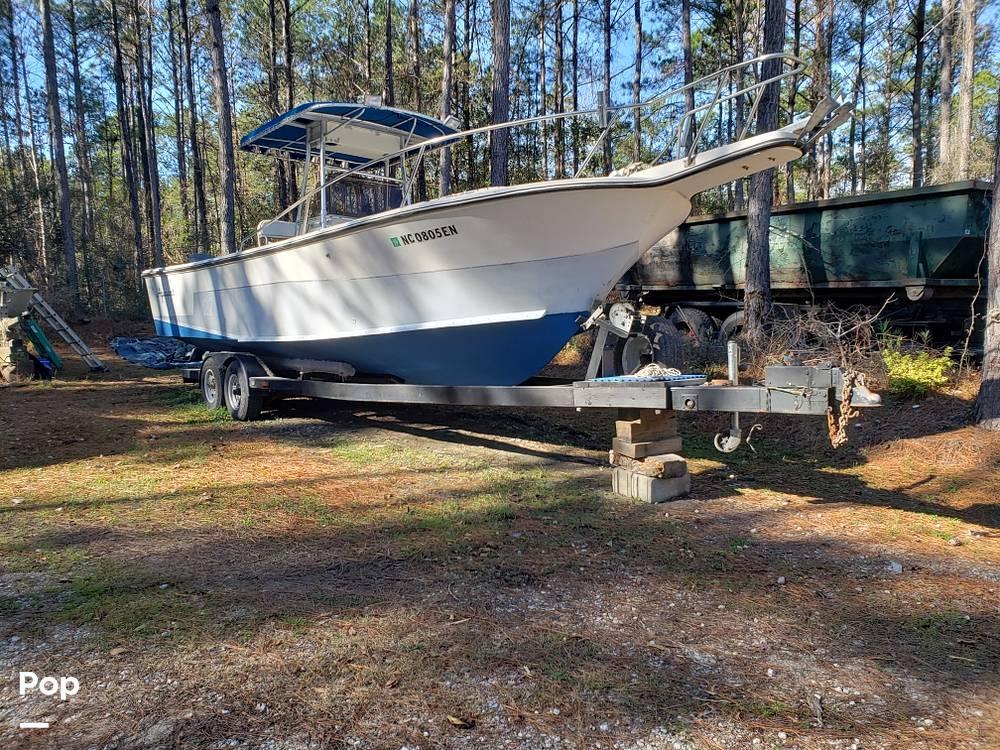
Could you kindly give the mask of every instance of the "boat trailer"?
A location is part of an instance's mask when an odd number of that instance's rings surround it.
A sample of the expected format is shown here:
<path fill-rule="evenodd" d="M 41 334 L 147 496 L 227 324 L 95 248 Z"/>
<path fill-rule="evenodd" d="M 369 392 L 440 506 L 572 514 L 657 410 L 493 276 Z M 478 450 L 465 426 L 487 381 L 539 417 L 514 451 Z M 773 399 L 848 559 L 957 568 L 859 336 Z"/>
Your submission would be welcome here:
<path fill-rule="evenodd" d="M 832 365 L 810 366 L 781 365 L 766 367 L 763 383 L 739 385 L 739 350 L 735 342 L 729 342 L 728 380 L 708 382 L 704 375 L 596 378 L 579 381 L 534 381 L 518 386 L 452 386 L 338 381 L 308 377 L 280 377 L 255 355 L 236 352 L 207 353 L 199 366 L 182 369 L 184 381 L 199 384 L 206 404 L 212 408 L 225 407 L 238 422 L 258 419 L 267 398 L 300 397 L 366 403 L 542 408 L 617 409 L 617 417 L 610 455 L 615 493 L 656 503 L 689 493 L 690 479 L 685 460 L 679 455 L 682 445 L 676 424 L 679 412 L 730 412 L 730 431 L 715 435 L 715 447 L 726 454 L 735 451 L 745 441 L 739 423 L 740 414 L 783 414 L 827 417 L 835 446 L 846 439 L 845 426 L 858 407 L 880 406 L 880 397 L 870 392 L 854 375 Z"/>

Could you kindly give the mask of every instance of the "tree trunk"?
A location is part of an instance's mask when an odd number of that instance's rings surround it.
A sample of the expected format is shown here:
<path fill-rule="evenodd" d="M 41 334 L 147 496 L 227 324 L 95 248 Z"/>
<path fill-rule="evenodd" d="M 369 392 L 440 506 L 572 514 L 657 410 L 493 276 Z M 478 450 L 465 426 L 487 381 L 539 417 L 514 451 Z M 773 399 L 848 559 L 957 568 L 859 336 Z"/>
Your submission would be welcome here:
<path fill-rule="evenodd" d="M 267 99 L 270 118 L 274 118 L 281 114 L 279 102 L 277 61 L 278 47 L 277 18 L 276 0 L 268 0 L 267 4 L 268 22 L 268 32 L 266 74 L 267 78 Z M 288 186 L 285 160 L 278 157 L 275 161 L 276 198 L 280 209 L 284 210 L 289 205 Z"/>
<path fill-rule="evenodd" d="M 285 76 L 286 110 L 292 109 L 295 105 L 295 80 L 293 62 L 294 58 L 293 15 L 291 8 L 291 0 L 282 0 L 282 31 L 284 54 L 284 72 Z M 296 171 L 293 162 L 289 161 L 288 168 L 288 199 L 294 201 L 297 194 L 297 184 Z"/>
<path fill-rule="evenodd" d="M 121 136 L 121 149 L 126 192 L 128 197 L 134 237 L 136 270 L 137 274 L 135 280 L 139 282 L 141 272 L 146 263 L 142 230 L 142 225 L 134 163 L 134 150 L 130 116 L 128 109 L 121 38 L 121 28 L 117 3 L 111 3 L 113 67 L 113 77 L 115 86 L 116 104 Z"/>
<path fill-rule="evenodd" d="M 363 5 L 364 11 L 365 41 L 365 90 L 370 92 L 373 81 L 373 40 L 372 17 L 372 7 L 371 0 L 365 0 Z"/>
<path fill-rule="evenodd" d="M 848 155 L 851 180 L 851 190 L 852 194 L 856 193 L 858 188 L 858 165 L 856 143 L 857 145 L 858 118 L 857 113 L 859 92 L 863 89 L 864 77 L 865 46 L 867 39 L 867 18 L 868 6 L 866 2 L 860 5 L 858 53 L 855 78 L 853 89 L 853 106 L 856 116 L 851 118 L 849 133 L 849 144 Z"/>
<path fill-rule="evenodd" d="M 959 179 L 965 180 L 970 178 L 970 157 L 972 134 L 972 120 L 973 110 L 976 42 L 975 37 L 977 6 L 976 0 L 962 0 L 962 64 L 960 76 L 959 131 L 957 145 L 957 170 Z"/>
<path fill-rule="evenodd" d="M 509 121 L 510 28 L 510 0 L 491 0 L 492 34 L 492 123 L 497 124 Z M 508 157 L 509 129 L 503 128 L 491 131 L 490 142 L 490 171 L 491 185 L 496 186 L 508 184 Z"/>
<path fill-rule="evenodd" d="M 988 242 L 988 256 L 986 261 L 987 281 L 987 300 L 985 342 L 981 374 L 981 385 L 976 404 L 976 422 L 982 428 L 993 431 L 1000 431 L 1000 200 L 994 199 L 992 204 Z M 1000 132 L 995 141 L 993 186 L 1000 185 Z M 996 98 L 1000 107 L 1000 87 Z"/>
<path fill-rule="evenodd" d="M 79 308 L 81 303 L 74 235 L 68 170 L 65 157 L 62 119 L 58 85 L 52 24 L 51 7 L 49 0 L 39 0 L 42 25 L 43 49 L 47 97 L 47 107 L 59 189 L 59 209 L 63 250 L 66 266 L 67 285 L 73 298 L 74 305 Z"/>
<path fill-rule="evenodd" d="M 816 58 L 815 62 L 816 76 L 816 94 L 815 99 L 817 103 L 831 94 L 831 77 L 830 42 L 833 26 L 833 0 L 819 0 L 816 24 Z M 819 198 L 829 198 L 830 174 L 830 161 L 824 139 L 820 139 L 815 145 L 817 161 L 816 175 L 818 188 L 815 192 Z"/>
<path fill-rule="evenodd" d="M 463 112 L 463 129 L 467 130 L 471 129 L 471 102 L 472 72 L 471 61 L 473 49 L 473 28 L 472 13 L 475 0 L 465 0 L 463 18 L 464 51 Z M 467 174 L 467 183 L 470 188 L 478 185 L 477 160 L 477 150 L 474 137 L 470 135 L 465 138 L 468 157 Z"/>
<path fill-rule="evenodd" d="M 168 26 L 168 38 L 172 88 L 172 96 L 174 107 L 175 133 L 175 146 L 177 165 L 180 201 L 184 226 L 187 231 L 191 220 L 191 212 L 187 168 L 186 148 L 184 142 L 185 123 L 183 105 L 184 97 L 180 71 L 178 44 L 174 28 L 174 13 L 172 0 L 167 0 Z"/>
<path fill-rule="evenodd" d="M 37 139 L 35 134 L 34 117 L 24 55 L 20 54 L 20 80 L 23 81 L 29 138 L 27 148 L 22 143 L 22 149 L 27 151 L 27 164 L 31 172 L 34 208 L 37 221 L 35 248 L 42 280 L 45 284 L 48 279 L 48 248 L 46 214 L 44 205 L 41 174 L 37 154 Z M 16 51 L 19 46 L 13 31 L 13 16 L 10 18 L 11 49 L 15 50 L 15 61 L 17 56 Z M 20 100 L 19 88 L 15 88 L 16 102 Z M 17 108 L 20 113 L 19 103 Z"/>
<path fill-rule="evenodd" d="M 420 47 L 419 24 L 419 0 L 409 0 L 408 5 L 406 36 L 406 47 L 408 59 L 408 65 L 407 76 L 409 80 L 410 105 L 414 111 L 420 111 L 422 104 L 421 99 L 420 76 Z"/>
<path fill-rule="evenodd" d="M 683 66 L 683 81 L 686 86 L 691 84 L 694 80 L 693 69 L 693 58 L 691 24 L 691 0 L 682 0 L 681 9 L 682 13 L 681 22 Z M 694 90 L 690 88 L 685 91 L 685 109 L 690 112 L 695 106 Z M 693 130 L 689 128 L 687 141 L 684 145 L 689 148 L 693 137 Z"/>
<path fill-rule="evenodd" d="M 953 64 L 953 43 L 955 0 L 942 0 L 942 16 L 939 52 L 939 86 L 940 90 L 939 113 L 939 139 L 938 162 L 941 173 L 939 178 L 943 181 L 949 181 L 953 172 L 951 158 Z"/>
<path fill-rule="evenodd" d="M 834 56 L 834 38 L 836 26 L 835 19 L 835 0 L 826 0 L 828 9 L 827 16 L 826 36 L 824 40 L 826 70 L 824 75 L 827 95 L 832 96 Z M 821 147 L 825 149 L 824 166 L 822 177 L 823 197 L 828 199 L 831 195 L 832 177 L 833 147 L 833 134 L 828 132 L 823 138 L 823 143 Z"/>
<path fill-rule="evenodd" d="M 640 0 L 634 0 L 634 24 L 635 42 L 634 74 L 632 84 L 633 102 L 636 107 L 633 112 L 633 130 L 634 136 L 633 161 L 637 162 L 641 161 L 641 113 L 638 106 L 641 101 L 642 57 L 642 21 Z"/>
<path fill-rule="evenodd" d="M 572 107 L 574 112 L 579 111 L 579 54 L 578 49 L 579 27 L 579 0 L 573 0 L 572 11 L 571 43 L 572 47 L 571 60 L 572 90 Z M 573 171 L 575 175 L 580 165 L 580 149 L 579 126 L 578 118 L 574 117 L 571 122 L 571 133 L 573 157 Z"/>
<path fill-rule="evenodd" d="M 895 87 L 895 53 L 896 49 L 895 26 L 890 22 L 886 28 L 886 50 L 887 60 L 885 68 L 884 89 L 884 114 L 880 117 L 877 154 L 879 159 L 878 170 L 879 189 L 884 192 L 889 189 L 891 165 L 890 152 L 892 146 L 891 142 L 892 116 Z M 894 18 L 897 7 L 897 0 L 889 0 L 888 7 L 889 18 Z"/>
<path fill-rule="evenodd" d="M 563 29 L 564 25 L 563 0 L 554 0 L 554 42 L 555 46 L 554 55 L 554 92 L 553 111 L 558 114 L 565 112 L 564 89 L 564 36 Z M 562 118 L 555 120 L 555 174 L 557 178 L 565 177 L 565 122 Z"/>
<path fill-rule="evenodd" d="M 96 232 L 94 209 L 94 197 L 93 174 L 90 156 L 89 141 L 86 126 L 82 87 L 76 9 L 74 0 L 69 0 L 67 18 L 70 34 L 70 43 L 74 105 L 74 142 L 80 175 L 83 201 L 83 214 L 80 235 L 80 247 L 83 270 L 84 284 L 89 302 L 92 293 L 91 274 L 89 259 L 90 246 Z"/>
<path fill-rule="evenodd" d="M 154 263 L 158 268 L 163 266 L 159 167 L 155 135 L 155 124 L 152 103 L 152 84 L 150 80 L 152 70 L 147 76 L 147 62 L 145 57 L 143 40 L 144 36 L 143 27 L 138 1 L 133 0 L 132 9 L 135 32 L 135 55 L 137 82 L 137 95 L 139 103 L 139 120 L 142 131 L 141 135 L 142 155 L 144 159 L 144 172 L 147 178 L 147 208 Z"/>
<path fill-rule="evenodd" d="M 792 21 L 793 47 L 792 53 L 795 57 L 799 57 L 801 52 L 801 33 L 802 29 L 801 16 L 802 0 L 793 0 L 793 17 Z M 794 122 L 798 91 L 798 77 L 796 74 L 790 81 L 787 109 L 788 123 Z M 788 204 L 794 204 L 796 200 L 796 193 L 794 179 L 794 159 L 786 164 L 786 200 Z M 853 139 L 849 156 L 853 164 Z M 852 138 L 855 124 L 852 117 L 851 127 Z M 862 5 L 862 14 L 866 6 Z"/>
<path fill-rule="evenodd" d="M 184 51 L 185 86 L 187 91 L 189 122 L 189 135 L 191 150 L 191 159 L 195 196 L 194 249 L 199 252 L 208 252 L 207 205 L 205 190 L 204 172 L 198 133 L 198 118 L 193 75 L 192 36 L 188 14 L 188 0 L 179 0 Z"/>
<path fill-rule="evenodd" d="M 392 8 L 393 4 L 393 0 L 385 0 L 385 37 L 383 102 L 388 106 L 394 106 L 393 48 Z"/>
<path fill-rule="evenodd" d="M 603 0 L 603 8 L 602 21 L 604 46 L 603 51 L 603 76 L 604 92 L 609 111 L 612 105 L 611 84 L 611 26 L 612 22 L 611 11 L 611 0 Z M 604 173 L 609 175 L 612 170 L 612 135 L 608 132 L 603 143 L 604 165 Z"/>
<path fill-rule="evenodd" d="M 745 57 L 746 15 L 748 3 L 744 0 L 737 0 L 734 4 L 733 18 L 735 26 L 733 38 L 735 48 L 734 53 L 734 63 L 742 63 Z M 729 107 L 730 121 L 726 124 L 729 128 L 728 140 L 732 141 L 745 123 L 744 117 L 745 95 L 737 95 L 735 99 L 735 107 Z M 739 211 L 745 210 L 745 178 L 739 178 L 734 181 L 733 186 L 735 195 L 734 210 Z M 741 66 L 736 72 L 736 80 L 739 90 L 745 86 L 744 70 Z M 732 120 L 735 113 L 735 124 Z"/>
<path fill-rule="evenodd" d="M 912 104 L 912 187 L 917 188 L 923 184 L 922 101 L 922 95 L 924 55 L 925 7 L 926 0 L 915 0 L 916 4 L 914 16 L 915 56 Z"/>
<path fill-rule="evenodd" d="M 420 112 L 423 110 L 421 80 L 421 49 L 419 11 L 419 0 L 410 0 L 407 22 L 407 46 L 409 57 L 410 98 L 413 111 Z M 419 200 L 423 201 L 427 199 L 426 162 L 421 159 L 417 167 L 417 195 Z"/>
<path fill-rule="evenodd" d="M 209 18 L 212 37 L 211 55 L 213 64 L 213 85 L 219 120 L 219 171 L 221 187 L 220 236 L 222 254 L 236 253 L 235 219 L 235 163 L 233 143 L 233 128 L 229 89 L 228 73 L 225 56 L 225 45 L 219 0 L 207 0 L 206 11 Z"/>
<path fill-rule="evenodd" d="M 771 308 L 771 288 L 769 248 L 769 228 L 773 195 L 774 169 L 769 169 L 751 176 L 747 223 L 747 247 L 744 307 L 744 331 L 751 341 L 760 339 Z M 781 52 L 784 40 L 784 0 L 766 0 L 763 36 L 763 54 Z M 757 113 L 757 134 L 763 134 L 776 128 L 780 87 L 776 82 L 767 86 L 762 96 Z M 761 65 L 761 80 L 779 75 L 782 61 L 772 58 Z"/>
<path fill-rule="evenodd" d="M 545 0 L 540 1 L 538 15 L 538 47 L 539 51 L 538 74 L 538 107 L 536 115 L 543 118 L 547 112 L 547 84 L 546 75 L 547 63 L 545 41 L 546 9 Z M 542 169 L 542 178 L 547 180 L 549 176 L 548 165 L 549 146 L 548 141 L 549 129 L 547 120 L 542 119 L 539 125 L 541 133 L 542 145 L 540 152 L 540 161 Z"/>
<path fill-rule="evenodd" d="M 444 13 L 443 63 L 442 70 L 440 118 L 446 122 L 452 113 L 452 97 L 456 15 L 456 0 L 445 0 Z M 439 189 L 442 196 L 450 194 L 451 190 L 452 154 L 450 145 L 442 149 L 440 164 L 440 182 Z"/>

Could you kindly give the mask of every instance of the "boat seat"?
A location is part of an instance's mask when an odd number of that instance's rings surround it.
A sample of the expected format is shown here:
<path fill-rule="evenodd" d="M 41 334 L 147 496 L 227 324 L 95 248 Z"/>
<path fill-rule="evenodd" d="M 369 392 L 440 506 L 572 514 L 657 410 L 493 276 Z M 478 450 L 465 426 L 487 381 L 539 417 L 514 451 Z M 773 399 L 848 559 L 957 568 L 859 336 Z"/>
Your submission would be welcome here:
<path fill-rule="evenodd" d="M 279 220 L 263 220 L 257 226 L 257 234 L 259 238 L 267 240 L 280 240 L 295 237 L 298 233 L 298 224 L 294 222 Z"/>
<path fill-rule="evenodd" d="M 327 213 L 325 226 L 328 228 L 334 226 L 353 220 L 355 217 L 339 214 L 331 213 Z M 307 226 L 308 232 L 320 228 L 322 225 L 320 218 L 317 216 L 309 218 Z"/>

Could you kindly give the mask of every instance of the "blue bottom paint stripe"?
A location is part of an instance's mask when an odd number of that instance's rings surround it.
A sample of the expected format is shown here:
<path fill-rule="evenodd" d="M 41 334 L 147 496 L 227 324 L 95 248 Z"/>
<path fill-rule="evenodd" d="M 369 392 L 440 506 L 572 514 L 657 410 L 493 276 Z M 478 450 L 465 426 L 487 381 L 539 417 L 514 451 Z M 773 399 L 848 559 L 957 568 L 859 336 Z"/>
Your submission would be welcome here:
<path fill-rule="evenodd" d="M 236 351 L 251 351 L 263 356 L 344 361 L 364 372 L 397 376 L 407 383 L 449 385 L 517 385 L 537 374 L 579 329 L 576 321 L 587 312 L 554 314 L 533 320 L 410 331 L 341 339 L 295 342 L 265 342 L 239 341 L 165 321 L 155 320 L 158 335 L 175 337 L 207 350 L 224 348 Z"/>

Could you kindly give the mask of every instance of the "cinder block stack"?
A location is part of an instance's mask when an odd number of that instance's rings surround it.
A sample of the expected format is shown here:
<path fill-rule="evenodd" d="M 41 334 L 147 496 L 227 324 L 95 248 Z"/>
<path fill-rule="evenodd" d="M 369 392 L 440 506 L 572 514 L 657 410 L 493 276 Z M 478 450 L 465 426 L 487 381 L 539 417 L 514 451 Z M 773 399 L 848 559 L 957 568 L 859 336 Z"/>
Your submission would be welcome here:
<path fill-rule="evenodd" d="M 653 503 L 663 502 L 688 494 L 692 485 L 686 462 L 679 454 L 682 444 L 678 431 L 676 414 L 670 410 L 636 409 L 619 409 L 615 426 L 616 431 L 609 457 L 613 467 L 612 486 L 615 493 Z"/>

